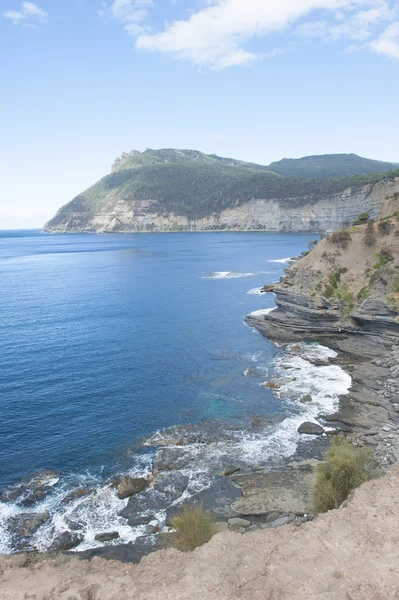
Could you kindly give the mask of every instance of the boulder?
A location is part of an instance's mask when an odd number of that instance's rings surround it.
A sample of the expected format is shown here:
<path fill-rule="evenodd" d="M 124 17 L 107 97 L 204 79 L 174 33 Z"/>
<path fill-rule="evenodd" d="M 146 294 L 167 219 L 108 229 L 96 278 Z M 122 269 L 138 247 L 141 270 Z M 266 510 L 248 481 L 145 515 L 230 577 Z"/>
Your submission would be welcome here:
<path fill-rule="evenodd" d="M 237 518 L 230 518 L 228 521 L 228 525 L 230 530 L 237 531 L 243 528 L 245 529 L 251 526 L 251 522 L 245 519 L 236 517 Z"/>
<path fill-rule="evenodd" d="M 189 452 L 185 451 L 184 447 L 178 448 L 173 448 L 167 447 L 159 450 L 156 455 L 155 462 L 155 469 L 159 471 L 168 470 L 179 470 L 183 468 L 188 466 L 192 461 L 192 456 Z"/>
<path fill-rule="evenodd" d="M 22 513 L 16 516 L 9 519 L 9 530 L 14 533 L 18 536 L 23 537 L 27 537 L 33 535 L 49 518 L 49 512 L 42 512 L 40 513 Z"/>
<path fill-rule="evenodd" d="M 270 523 L 271 527 L 278 527 L 287 524 L 289 521 L 289 517 L 281 517 L 275 520 Z"/>
<path fill-rule="evenodd" d="M 9 519 L 8 522 L 8 529 L 11 534 L 13 542 L 13 547 L 18 551 L 28 551 L 33 549 L 30 542 L 31 537 L 42 525 L 48 521 L 49 517 L 49 512 L 43 512 L 41 513 L 23 513 Z"/>
<path fill-rule="evenodd" d="M 313 400 L 312 396 L 309 394 L 305 394 L 300 400 L 301 403 L 303 404 L 307 404 L 312 402 Z"/>
<path fill-rule="evenodd" d="M 127 506 L 122 510 L 118 514 L 128 520 L 128 524 L 132 526 L 148 523 L 158 511 L 165 509 L 182 496 L 188 484 L 189 478 L 179 472 L 169 472 L 167 473 L 160 473 L 157 477 L 152 488 L 146 490 L 139 495 L 135 495 L 129 499 Z"/>
<path fill-rule="evenodd" d="M 64 552 L 68 555 L 70 554 L 77 557 L 90 560 L 95 557 L 100 557 L 109 560 L 116 560 L 125 563 L 139 563 L 142 557 L 147 555 L 157 550 L 161 549 L 162 545 L 158 537 L 154 536 L 143 536 L 136 539 L 134 543 L 111 545 L 96 548 L 80 552 Z"/>
<path fill-rule="evenodd" d="M 119 538 L 120 536 L 118 532 L 103 532 L 105 533 L 100 533 L 95 535 L 95 540 L 96 540 L 100 542 L 105 542 L 113 540 Z"/>
<path fill-rule="evenodd" d="M 125 476 L 122 480 L 118 487 L 118 497 L 121 499 L 125 499 L 133 495 L 143 491 L 149 485 L 149 481 L 143 478 L 133 478 L 129 476 Z"/>
<path fill-rule="evenodd" d="M 298 429 L 298 433 L 312 435 L 320 435 L 324 433 L 324 428 L 319 425 L 319 424 L 311 422 L 303 422 Z"/>
<path fill-rule="evenodd" d="M 65 531 L 55 537 L 50 547 L 49 548 L 49 552 L 55 552 L 67 550 L 74 548 L 80 544 L 83 539 L 83 535 L 75 532 Z"/>

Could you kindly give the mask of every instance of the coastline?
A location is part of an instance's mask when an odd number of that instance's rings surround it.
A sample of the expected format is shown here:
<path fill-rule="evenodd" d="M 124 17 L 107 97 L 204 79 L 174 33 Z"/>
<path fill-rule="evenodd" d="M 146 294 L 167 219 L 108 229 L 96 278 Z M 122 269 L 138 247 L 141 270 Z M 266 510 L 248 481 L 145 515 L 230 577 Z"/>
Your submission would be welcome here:
<path fill-rule="evenodd" d="M 332 410 L 337 398 L 324 387 L 319 391 L 322 397 L 304 400 L 294 384 L 296 402 L 311 402 L 310 421 L 318 421 L 322 435 L 301 435 L 292 452 L 249 464 L 235 453 L 229 457 L 229 444 L 245 450 L 241 442 L 254 443 L 259 457 L 266 446 L 258 443 L 280 423 L 272 418 L 261 419 L 246 430 L 192 426 L 173 427 L 147 440 L 145 446 L 155 448 L 155 463 L 144 476 L 146 480 L 145 489 L 130 494 L 125 502 L 117 505 L 115 487 L 121 483 L 122 475 L 102 487 L 100 491 L 108 496 L 109 507 L 126 520 L 124 528 L 137 527 L 132 540 L 119 543 L 116 536 L 97 548 L 84 548 L 80 513 L 74 501 L 81 494 L 83 498 L 88 491 L 81 488 L 75 489 L 77 496 L 70 494 L 71 508 L 67 515 L 69 530 L 61 534 L 50 547 L 52 553 L 66 552 L 82 558 L 102 557 L 127 562 L 139 562 L 143 556 L 160 548 L 158 533 L 164 529 L 177 509 L 186 502 L 200 502 L 215 513 L 221 529 L 228 529 L 242 533 L 289 524 L 299 525 L 313 519 L 311 497 L 314 465 L 321 460 L 333 434 L 343 433 L 356 445 L 366 445 L 373 448 L 382 467 L 388 467 L 399 458 L 399 441 L 398 437 L 399 407 L 394 400 L 399 391 L 399 354 L 396 346 L 381 342 L 378 336 L 360 336 L 350 327 L 325 326 L 325 322 L 318 323 L 318 332 L 314 326 L 314 316 L 311 312 L 310 326 L 294 313 L 294 319 L 281 312 L 278 300 L 278 308 L 256 311 L 247 316 L 247 323 L 268 338 L 276 340 L 289 351 L 280 362 L 285 363 L 280 369 L 298 369 L 298 361 L 305 361 L 312 378 L 320 368 L 319 379 L 331 365 L 341 369 L 339 377 L 348 372 L 352 380 L 348 393 L 341 392 L 339 406 Z M 40 512 L 42 521 L 32 521 L 32 514 L 27 510 L 28 521 L 17 519 L 14 524 L 22 533 L 28 529 L 32 534 L 48 520 L 48 515 Z M 214 468 L 212 481 L 201 481 L 201 469 L 197 469 L 198 480 L 190 480 L 189 471 L 193 469 L 198 458 Z M 283 386 L 268 385 L 283 400 L 292 397 L 293 388 L 287 389 L 297 378 L 282 373 Z M 288 434 L 297 433 L 303 412 L 299 411 L 291 421 Z M 33 503 L 40 498 L 50 485 L 41 483 L 34 488 Z M 309 347 L 302 342 L 316 342 L 324 345 L 315 347 L 323 352 L 309 357 Z M 98 534 L 110 536 L 114 531 L 101 531 L 101 511 L 98 512 Z M 21 539 L 19 550 L 34 550 Z M 210 445 L 217 453 L 212 456 L 206 453 Z M 272 443 L 278 446 L 282 439 L 276 436 Z M 329 352 L 328 347 L 337 350 L 338 354 Z M 51 481 L 57 479 L 54 473 L 49 476 Z M 295 264 L 301 265 L 307 261 L 302 259 Z M 277 285 L 264 290 L 273 291 Z"/>

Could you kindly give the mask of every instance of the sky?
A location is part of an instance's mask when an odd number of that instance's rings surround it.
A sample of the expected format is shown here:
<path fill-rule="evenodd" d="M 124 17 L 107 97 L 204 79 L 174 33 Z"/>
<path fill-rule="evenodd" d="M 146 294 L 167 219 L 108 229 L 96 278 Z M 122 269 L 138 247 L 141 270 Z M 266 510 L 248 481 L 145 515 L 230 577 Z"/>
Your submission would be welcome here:
<path fill-rule="evenodd" d="M 17 0 L 0 0 L 0 229 L 41 227 L 60 207 L 109 172 L 114 159 L 124 151 L 152 148 L 188 148 L 265 164 L 282 158 L 330 153 L 353 152 L 370 158 L 399 162 L 399 1 L 387 0 L 38 0 L 34 3 Z"/>

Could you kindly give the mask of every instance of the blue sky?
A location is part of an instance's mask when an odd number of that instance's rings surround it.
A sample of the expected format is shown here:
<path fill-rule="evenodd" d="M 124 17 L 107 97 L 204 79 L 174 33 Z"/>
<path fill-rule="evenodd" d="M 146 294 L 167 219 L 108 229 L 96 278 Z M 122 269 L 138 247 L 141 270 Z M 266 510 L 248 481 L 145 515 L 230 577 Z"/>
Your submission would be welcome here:
<path fill-rule="evenodd" d="M 266 164 L 282 158 L 336 152 L 353 152 L 367 157 L 399 162 L 399 4 L 390 0 L 112 0 L 39 0 L 35 3 L 16 0 L 0 0 L 1 137 L 0 228 L 39 227 L 61 206 L 109 171 L 114 158 L 124 150 L 168 147 L 191 148 Z"/>

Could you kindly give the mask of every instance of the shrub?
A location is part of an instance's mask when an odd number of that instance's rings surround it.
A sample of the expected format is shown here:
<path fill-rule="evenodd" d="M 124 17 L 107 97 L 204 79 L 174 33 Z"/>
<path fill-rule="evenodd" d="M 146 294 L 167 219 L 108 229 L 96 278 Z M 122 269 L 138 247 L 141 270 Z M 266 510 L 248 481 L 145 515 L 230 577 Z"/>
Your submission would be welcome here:
<path fill-rule="evenodd" d="M 374 469 L 372 455 L 371 451 L 365 448 L 354 448 L 353 445 L 342 438 L 336 438 L 325 454 L 324 461 L 317 468 L 317 472 L 316 481 L 313 490 L 313 498 L 314 508 L 316 512 L 321 513 L 339 507 L 348 497 L 351 492 L 357 487 L 363 483 L 378 476 L 378 472 Z"/>
<path fill-rule="evenodd" d="M 353 226 L 366 224 L 370 219 L 370 216 L 368 212 L 362 212 L 358 217 L 353 223 Z"/>
<path fill-rule="evenodd" d="M 350 234 L 349 231 L 345 230 L 341 230 L 334 233 L 329 237 L 330 241 L 336 244 L 341 244 L 343 248 L 347 248 L 348 242 L 352 239 Z"/>
<path fill-rule="evenodd" d="M 389 220 L 383 220 L 378 223 L 378 231 L 383 235 L 389 235 L 389 234 L 392 230 L 393 226 L 392 222 Z"/>
<path fill-rule="evenodd" d="M 370 290 L 369 286 L 364 286 L 359 292 L 357 296 L 357 300 L 360 302 L 361 302 L 367 298 L 370 292 Z"/>
<path fill-rule="evenodd" d="M 364 241 L 366 245 L 370 246 L 375 245 L 376 241 L 374 233 L 374 222 L 373 220 L 369 220 L 368 225 L 367 223 L 366 233 L 364 237 Z"/>
<path fill-rule="evenodd" d="M 191 506 L 186 504 L 182 509 L 179 514 L 172 518 L 171 525 L 176 531 L 170 537 L 168 544 L 183 552 L 191 551 L 200 546 L 208 542 L 217 531 L 212 514 L 204 509 L 202 504 Z"/>

